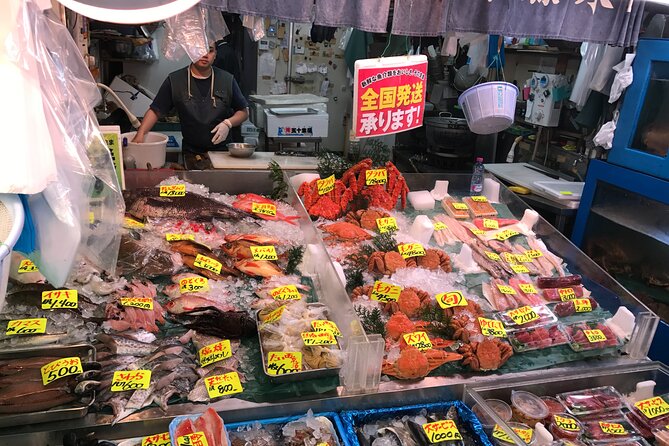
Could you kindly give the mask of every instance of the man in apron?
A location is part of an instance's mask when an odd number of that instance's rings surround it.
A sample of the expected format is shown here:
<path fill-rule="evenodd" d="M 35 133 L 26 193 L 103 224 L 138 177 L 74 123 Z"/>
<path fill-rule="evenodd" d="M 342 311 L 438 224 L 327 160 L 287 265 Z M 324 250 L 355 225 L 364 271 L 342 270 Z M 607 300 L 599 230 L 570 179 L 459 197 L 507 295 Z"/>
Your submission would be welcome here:
<path fill-rule="evenodd" d="M 248 118 L 248 103 L 242 94 L 238 84 L 230 73 L 212 66 L 216 56 L 216 47 L 212 44 L 208 53 L 195 62 L 184 68 L 171 73 L 164 81 L 153 102 L 144 117 L 133 142 L 143 142 L 146 134 L 152 129 L 159 117 L 168 113 L 172 108 L 176 109 L 179 117 L 183 139 L 182 148 L 186 168 L 196 168 L 203 165 L 202 161 L 206 159 L 205 151 L 225 150 L 225 145 L 231 141 L 230 129 L 240 125 Z"/>

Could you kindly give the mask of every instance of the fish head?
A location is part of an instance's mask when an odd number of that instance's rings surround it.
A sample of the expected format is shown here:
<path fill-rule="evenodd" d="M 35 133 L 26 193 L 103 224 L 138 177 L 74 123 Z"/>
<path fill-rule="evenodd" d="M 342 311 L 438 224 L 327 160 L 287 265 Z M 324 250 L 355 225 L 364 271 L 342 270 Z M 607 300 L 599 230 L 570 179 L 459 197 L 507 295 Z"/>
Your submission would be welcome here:
<path fill-rule="evenodd" d="M 78 383 L 75 388 L 75 394 L 80 395 L 84 395 L 89 393 L 96 389 L 100 385 L 100 381 L 90 380 L 85 380 Z"/>

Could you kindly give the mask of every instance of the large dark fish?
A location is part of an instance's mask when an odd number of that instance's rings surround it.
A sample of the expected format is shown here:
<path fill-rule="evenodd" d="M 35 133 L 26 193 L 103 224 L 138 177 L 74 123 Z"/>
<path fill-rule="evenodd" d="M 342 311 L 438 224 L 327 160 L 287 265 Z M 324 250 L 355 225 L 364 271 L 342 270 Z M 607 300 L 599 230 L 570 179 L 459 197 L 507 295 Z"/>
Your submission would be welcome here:
<path fill-rule="evenodd" d="M 256 325 L 255 320 L 243 311 L 222 311 L 213 307 L 204 307 L 172 316 L 187 328 L 193 329 L 200 333 L 225 339 L 236 339 L 251 336 L 256 334 Z"/>
<path fill-rule="evenodd" d="M 183 265 L 178 255 L 170 252 L 142 242 L 142 237 L 140 233 L 135 231 L 130 231 L 122 235 L 117 264 L 117 274 L 125 276 L 137 276 L 150 278 L 163 275 L 169 275 L 173 273 Z"/>
<path fill-rule="evenodd" d="M 210 221 L 214 218 L 232 220 L 240 220 L 246 217 L 258 218 L 252 214 L 237 209 L 233 207 L 198 194 L 187 192 L 182 197 L 160 197 L 158 188 L 143 188 L 124 192 L 126 211 L 133 216 L 140 219 L 151 218 L 169 218 L 199 221 Z"/>

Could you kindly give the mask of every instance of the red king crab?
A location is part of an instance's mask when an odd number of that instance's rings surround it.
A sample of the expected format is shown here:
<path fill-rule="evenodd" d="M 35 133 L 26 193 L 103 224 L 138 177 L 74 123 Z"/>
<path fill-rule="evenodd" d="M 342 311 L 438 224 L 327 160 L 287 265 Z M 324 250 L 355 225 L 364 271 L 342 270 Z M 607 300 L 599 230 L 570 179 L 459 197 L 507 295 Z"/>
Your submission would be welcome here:
<path fill-rule="evenodd" d="M 401 312 L 411 318 L 418 316 L 419 310 L 424 306 L 430 302 L 430 295 L 424 291 L 412 287 L 402 288 L 399 298 L 396 302 L 388 302 L 383 305 L 383 310 L 391 314 Z M 373 285 L 367 285 L 365 286 L 359 286 L 352 291 L 352 298 L 356 299 L 364 295 L 369 296 L 373 289 Z"/>
<path fill-rule="evenodd" d="M 373 237 L 360 227 L 348 222 L 337 222 L 332 224 L 322 225 L 320 228 L 331 235 L 325 238 L 326 240 L 335 239 L 342 241 L 347 241 L 356 242 L 370 239 Z"/>
<path fill-rule="evenodd" d="M 349 202 L 353 199 L 353 191 L 345 186 L 345 184 L 340 180 L 335 181 L 333 190 L 324 194 L 320 195 L 318 189 L 318 178 L 312 181 L 303 183 L 299 188 L 297 193 L 301 197 L 305 207 L 311 217 L 321 217 L 331 220 L 338 219 L 348 207 Z"/>
<path fill-rule="evenodd" d="M 401 208 L 404 209 L 406 205 L 406 196 L 408 192 L 408 188 L 402 175 L 392 162 L 388 162 L 384 165 L 387 172 L 387 179 L 386 184 L 366 185 L 366 171 L 372 169 L 372 160 L 368 158 L 361 161 L 346 171 L 342 177 L 342 182 L 352 190 L 354 195 L 360 194 L 367 199 L 368 207 L 380 207 L 389 210 L 395 209 L 398 198 L 401 198 Z"/>
<path fill-rule="evenodd" d="M 510 345 L 496 338 L 487 338 L 480 342 L 472 342 L 462 345 L 458 351 L 463 355 L 464 359 L 462 364 L 467 365 L 473 370 L 477 371 L 484 370 L 496 370 L 506 362 L 513 354 L 513 350 Z"/>

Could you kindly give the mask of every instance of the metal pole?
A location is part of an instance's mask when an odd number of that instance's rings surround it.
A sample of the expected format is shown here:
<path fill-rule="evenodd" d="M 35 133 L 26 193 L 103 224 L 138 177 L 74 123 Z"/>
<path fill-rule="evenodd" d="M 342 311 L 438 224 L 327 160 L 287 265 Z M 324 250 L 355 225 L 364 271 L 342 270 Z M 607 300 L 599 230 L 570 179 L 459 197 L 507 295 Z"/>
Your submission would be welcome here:
<path fill-rule="evenodd" d="M 287 91 L 290 95 L 292 88 L 292 84 L 291 80 L 292 76 L 293 49 L 294 24 L 293 22 L 289 22 L 289 28 L 288 35 L 289 33 L 288 46 L 288 70 L 286 78 L 287 78 Z"/>

